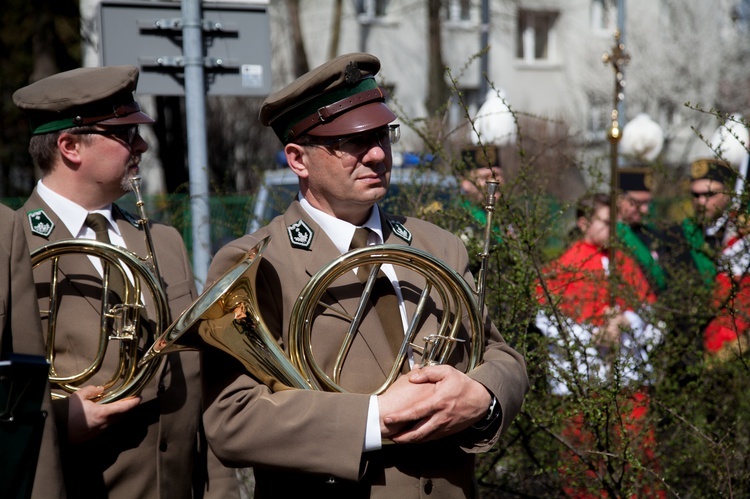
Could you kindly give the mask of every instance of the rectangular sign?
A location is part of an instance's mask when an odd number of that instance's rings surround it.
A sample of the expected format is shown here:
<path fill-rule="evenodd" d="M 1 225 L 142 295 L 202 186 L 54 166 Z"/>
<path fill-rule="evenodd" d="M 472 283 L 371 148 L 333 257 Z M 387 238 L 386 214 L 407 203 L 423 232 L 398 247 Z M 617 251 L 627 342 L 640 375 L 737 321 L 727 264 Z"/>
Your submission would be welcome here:
<path fill-rule="evenodd" d="M 184 64 L 181 8 L 179 2 L 103 1 L 100 5 L 100 56 L 103 65 L 134 65 L 140 68 L 138 94 L 184 95 Z M 270 28 L 266 2 L 251 4 L 203 2 L 202 9 L 203 60 L 207 95 L 238 95 L 267 96 L 271 88 L 270 55 Z"/>

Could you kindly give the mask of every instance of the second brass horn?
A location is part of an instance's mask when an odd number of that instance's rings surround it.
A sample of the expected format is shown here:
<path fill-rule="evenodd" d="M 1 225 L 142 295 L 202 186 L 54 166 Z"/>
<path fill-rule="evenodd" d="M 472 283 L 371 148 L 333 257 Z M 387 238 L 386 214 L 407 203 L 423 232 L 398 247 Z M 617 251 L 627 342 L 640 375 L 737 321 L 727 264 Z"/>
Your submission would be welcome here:
<path fill-rule="evenodd" d="M 88 384 L 97 373 L 104 373 L 96 383 L 104 387 L 103 393 L 94 400 L 100 403 L 107 403 L 138 394 L 155 375 L 161 363 L 159 358 L 148 364 L 140 363 L 140 353 L 152 340 L 144 337 L 145 330 L 142 326 L 144 303 L 143 297 L 148 296 L 154 304 L 150 319 L 154 324 L 154 335 L 160 335 L 170 321 L 168 302 L 158 267 L 149 225 L 140 191 L 141 177 L 136 175 L 130 179 L 139 213 L 138 223 L 142 229 L 148 254 L 144 259 L 129 250 L 105 242 L 86 239 L 71 239 L 52 242 L 34 250 L 30 255 L 35 272 L 42 272 L 39 267 L 49 270 L 48 307 L 40 312 L 47 320 L 46 357 L 50 365 L 49 380 L 53 387 L 53 398 L 62 398 Z M 89 297 L 93 303 L 96 293 L 100 294 L 99 308 L 100 320 L 98 330 L 85 332 L 98 341 L 94 357 L 78 373 L 60 372 L 55 362 L 57 329 L 61 300 L 65 294 L 60 291 L 61 286 L 79 289 L 73 292 Z M 69 268 L 67 261 L 88 257 L 98 258 L 102 265 L 101 288 L 92 287 L 92 282 L 82 282 L 78 264 L 75 260 Z M 119 299 L 114 300 L 110 293 L 111 285 L 116 279 L 124 288 L 118 289 Z M 117 348 L 117 362 L 105 360 L 108 348 Z M 110 369 L 105 373 L 104 364 Z"/>
<path fill-rule="evenodd" d="M 289 356 L 279 347 L 276 337 L 268 330 L 258 306 L 255 279 L 263 252 L 271 237 L 266 237 L 248 253 L 245 259 L 238 263 L 201 294 L 198 300 L 155 343 L 140 362 L 148 363 L 153 357 L 184 348 L 195 348 L 198 342 L 193 333 L 184 335 L 198 319 L 217 321 L 217 327 L 202 328 L 200 342 L 221 350 L 240 361 L 249 373 L 275 391 L 290 388 L 345 391 L 339 384 L 339 376 L 348 348 L 359 326 L 359 313 L 347 318 L 352 321 L 347 339 L 341 348 L 334 372 L 330 377 L 316 364 L 311 347 L 312 328 L 322 295 L 338 277 L 362 265 L 373 265 L 373 276 L 382 263 L 406 267 L 424 276 L 426 284 L 405 336 L 398 358 L 386 381 L 375 393 L 382 393 L 394 382 L 400 371 L 399 367 L 410 348 L 422 349 L 413 343 L 419 332 L 416 325 L 432 290 L 442 303 L 443 313 L 439 328 L 426 339 L 427 351 L 421 351 L 423 364 L 445 363 L 456 341 L 464 341 L 458 337 L 464 317 L 468 317 L 471 359 L 467 371 L 481 363 L 484 346 L 484 329 L 474 292 L 462 276 L 439 260 L 418 249 L 396 245 L 383 245 L 366 247 L 342 255 L 316 273 L 301 292 L 292 313 L 289 335 Z M 328 310 L 348 316 L 344 311 Z"/>
<path fill-rule="evenodd" d="M 47 359 L 50 364 L 49 380 L 52 385 L 68 393 L 72 393 L 88 382 L 102 368 L 108 345 L 115 344 L 119 352 L 119 364 L 106 381 L 100 383 L 104 388 L 104 393 L 95 401 L 105 403 L 138 394 L 158 370 L 159 362 L 154 362 L 149 365 L 138 365 L 141 293 L 152 295 L 156 313 L 152 318 L 157 331 L 162 331 L 168 319 L 167 299 L 161 284 L 139 257 L 130 251 L 106 243 L 85 239 L 71 239 L 50 243 L 31 253 L 32 264 L 35 268 L 45 264 L 50 266 L 49 308 L 40 312 L 47 317 Z M 99 336 L 95 356 L 88 365 L 76 374 L 58 373 L 55 362 L 55 346 L 59 308 L 60 258 L 92 256 L 102 260 L 105 274 L 100 303 L 100 314 L 101 320 L 98 330 L 89 332 L 93 336 Z M 114 273 L 119 274 L 123 282 L 128 283 L 119 303 L 111 303 L 108 290 L 110 278 Z M 135 278 L 132 285 L 127 277 L 128 272 Z M 53 398 L 62 398 L 61 393 L 53 393 Z"/>

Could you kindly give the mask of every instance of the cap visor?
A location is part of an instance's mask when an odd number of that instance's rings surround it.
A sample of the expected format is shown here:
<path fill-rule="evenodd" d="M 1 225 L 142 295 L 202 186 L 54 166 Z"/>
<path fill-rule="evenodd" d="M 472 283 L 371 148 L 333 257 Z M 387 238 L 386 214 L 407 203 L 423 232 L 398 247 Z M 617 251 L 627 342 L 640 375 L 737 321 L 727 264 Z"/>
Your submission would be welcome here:
<path fill-rule="evenodd" d="M 138 112 L 132 113 L 125 116 L 106 119 L 95 123 L 98 125 L 113 125 L 111 126 L 120 125 L 147 124 L 155 123 L 155 120 L 139 110 Z"/>
<path fill-rule="evenodd" d="M 359 133 L 378 128 L 387 125 L 398 117 L 382 102 L 373 102 L 358 107 L 335 118 L 333 121 L 319 125 L 307 131 L 307 135 L 321 137 L 331 137 L 347 135 Z"/>

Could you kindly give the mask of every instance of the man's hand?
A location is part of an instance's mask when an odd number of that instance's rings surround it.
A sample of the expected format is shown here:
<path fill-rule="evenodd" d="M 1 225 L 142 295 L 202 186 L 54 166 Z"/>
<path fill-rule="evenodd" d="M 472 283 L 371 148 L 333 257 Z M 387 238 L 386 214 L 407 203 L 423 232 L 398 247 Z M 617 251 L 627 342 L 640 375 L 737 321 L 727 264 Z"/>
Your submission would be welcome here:
<path fill-rule="evenodd" d="M 398 380 L 407 379 L 416 388 L 422 389 L 413 392 L 414 397 L 397 406 L 380 406 L 381 426 L 390 429 L 401 429 L 396 433 L 384 433 L 383 437 L 388 437 L 396 443 L 411 443 L 424 442 L 441 438 L 461 431 L 482 419 L 487 413 L 491 398 L 490 394 L 484 386 L 451 366 L 441 365 L 415 369 Z"/>
<path fill-rule="evenodd" d="M 141 397 L 132 397 L 105 404 L 99 404 L 91 401 L 103 392 L 103 387 L 91 386 L 85 386 L 69 396 L 68 422 L 68 437 L 71 443 L 80 444 L 95 437 L 116 421 L 122 414 L 131 410 L 140 404 Z"/>
<path fill-rule="evenodd" d="M 628 329 L 630 326 L 630 322 L 626 316 L 622 313 L 618 313 L 607 318 L 605 326 L 599 329 L 594 338 L 596 344 L 600 346 L 611 347 L 619 344 L 623 329 Z"/>
<path fill-rule="evenodd" d="M 417 400 L 425 400 L 430 398 L 435 394 L 435 389 L 434 385 L 426 383 L 417 384 L 413 383 L 408 379 L 411 373 L 399 377 L 384 393 L 378 396 L 378 404 L 380 419 L 381 437 L 388 438 L 404 430 L 404 428 L 417 422 L 419 418 L 413 420 L 401 419 L 397 421 L 390 420 L 386 422 L 385 417 L 394 414 L 400 413 L 407 410 L 414 405 Z"/>

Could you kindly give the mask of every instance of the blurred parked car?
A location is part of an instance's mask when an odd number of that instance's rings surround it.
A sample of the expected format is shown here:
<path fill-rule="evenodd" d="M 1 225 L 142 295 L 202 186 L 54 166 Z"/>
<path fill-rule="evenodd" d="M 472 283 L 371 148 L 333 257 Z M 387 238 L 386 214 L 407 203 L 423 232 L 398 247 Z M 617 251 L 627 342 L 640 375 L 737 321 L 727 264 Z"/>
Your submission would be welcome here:
<path fill-rule="evenodd" d="M 423 167 L 393 167 L 389 191 L 386 197 L 380 204 L 387 212 L 421 217 L 424 213 L 437 213 L 458 194 L 458 183 L 455 177 L 436 172 Z M 256 195 L 253 212 L 247 227 L 247 232 L 252 233 L 283 212 L 298 193 L 298 178 L 289 168 L 278 169 L 265 172 L 263 182 Z"/>

